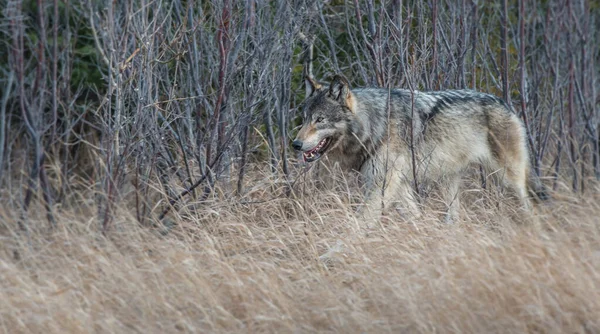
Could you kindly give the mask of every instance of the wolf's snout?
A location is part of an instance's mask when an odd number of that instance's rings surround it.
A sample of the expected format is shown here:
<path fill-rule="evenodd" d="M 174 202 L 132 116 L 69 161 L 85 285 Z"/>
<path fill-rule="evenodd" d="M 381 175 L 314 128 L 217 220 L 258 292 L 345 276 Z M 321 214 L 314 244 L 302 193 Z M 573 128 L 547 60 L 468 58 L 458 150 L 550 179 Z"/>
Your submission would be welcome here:
<path fill-rule="evenodd" d="M 292 143 L 292 147 L 296 150 L 301 150 L 303 145 L 303 142 L 299 140 L 294 140 Z"/>

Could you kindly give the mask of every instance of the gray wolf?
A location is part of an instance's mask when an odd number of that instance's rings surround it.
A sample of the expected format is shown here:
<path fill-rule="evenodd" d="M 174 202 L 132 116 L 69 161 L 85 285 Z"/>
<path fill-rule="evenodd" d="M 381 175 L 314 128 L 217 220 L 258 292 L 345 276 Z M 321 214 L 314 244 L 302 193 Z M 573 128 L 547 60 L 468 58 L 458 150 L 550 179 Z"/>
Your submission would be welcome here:
<path fill-rule="evenodd" d="M 524 125 L 505 102 L 496 96 L 469 90 L 452 90 L 429 92 L 379 88 L 351 88 L 347 79 L 337 74 L 328 86 L 307 78 L 311 93 L 301 106 L 304 114 L 303 124 L 292 144 L 293 148 L 301 152 L 305 162 L 313 162 L 321 159 L 327 163 L 339 166 L 344 171 L 358 173 L 364 190 L 365 202 L 370 211 L 379 213 L 387 207 L 393 206 L 401 212 L 415 216 L 421 215 L 416 190 L 430 185 L 441 192 L 441 198 L 446 206 L 446 221 L 457 219 L 459 203 L 458 195 L 461 175 L 471 163 L 481 163 L 512 190 L 525 210 L 531 207 L 529 191 L 545 196 L 540 182 L 531 174 L 529 156 Z"/>

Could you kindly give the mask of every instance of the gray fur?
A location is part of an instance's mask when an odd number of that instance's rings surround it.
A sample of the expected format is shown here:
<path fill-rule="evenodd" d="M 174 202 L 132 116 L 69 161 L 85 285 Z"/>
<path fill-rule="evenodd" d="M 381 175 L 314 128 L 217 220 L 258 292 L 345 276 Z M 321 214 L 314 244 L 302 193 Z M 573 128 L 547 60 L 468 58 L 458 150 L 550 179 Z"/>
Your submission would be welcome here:
<path fill-rule="evenodd" d="M 454 90 L 431 92 L 424 92 L 395 89 L 364 88 L 350 89 L 348 81 L 340 76 L 336 76 L 328 88 L 316 88 L 303 105 L 305 117 L 303 126 L 294 142 L 295 148 L 309 153 L 308 160 L 324 157 L 327 162 L 339 165 L 343 170 L 359 172 L 367 189 L 368 204 L 376 213 L 380 203 L 397 203 L 405 211 L 418 215 L 418 209 L 414 191 L 414 176 L 418 175 L 416 184 L 438 184 L 442 190 L 448 209 L 447 220 L 455 219 L 458 208 L 458 188 L 461 174 L 470 163 L 482 163 L 493 172 L 502 172 L 502 180 L 514 190 L 524 207 L 530 207 L 526 183 L 530 176 L 529 160 L 523 124 L 504 101 L 493 95 L 467 90 Z M 415 172 L 412 163 L 413 153 L 415 158 Z M 377 193 L 384 193 L 383 198 L 378 198 Z"/>

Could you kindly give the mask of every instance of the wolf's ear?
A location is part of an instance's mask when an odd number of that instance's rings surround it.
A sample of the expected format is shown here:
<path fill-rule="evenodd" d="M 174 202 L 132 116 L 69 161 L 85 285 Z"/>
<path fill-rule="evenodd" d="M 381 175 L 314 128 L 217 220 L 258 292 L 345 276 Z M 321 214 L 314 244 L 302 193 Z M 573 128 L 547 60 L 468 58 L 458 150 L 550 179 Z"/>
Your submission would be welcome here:
<path fill-rule="evenodd" d="M 330 84 L 329 89 L 329 95 L 334 99 L 345 105 L 349 106 L 350 92 L 350 88 L 348 80 L 343 76 L 337 73 L 333 78 Z"/>
<path fill-rule="evenodd" d="M 312 77 L 307 75 L 305 78 L 306 93 L 306 97 L 313 95 L 313 93 L 319 90 L 321 90 L 323 86 Z"/>

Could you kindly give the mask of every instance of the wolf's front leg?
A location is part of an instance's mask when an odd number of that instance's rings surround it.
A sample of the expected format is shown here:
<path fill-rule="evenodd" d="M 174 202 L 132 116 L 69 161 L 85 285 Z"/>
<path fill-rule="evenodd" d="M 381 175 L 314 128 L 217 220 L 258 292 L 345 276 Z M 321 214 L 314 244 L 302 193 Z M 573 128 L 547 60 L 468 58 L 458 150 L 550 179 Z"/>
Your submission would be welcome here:
<path fill-rule="evenodd" d="M 389 185 L 385 191 L 388 193 L 387 206 L 398 210 L 402 217 L 408 220 L 420 219 L 421 213 L 413 186 L 409 178 L 403 175 L 392 175 L 390 179 Z"/>
<path fill-rule="evenodd" d="M 376 168 L 363 170 L 363 175 L 367 177 L 364 184 L 365 206 L 363 216 L 377 222 L 386 210 L 397 209 L 405 219 L 417 219 L 422 215 L 409 177 L 400 170 L 392 167 L 387 170 L 380 170 Z"/>

